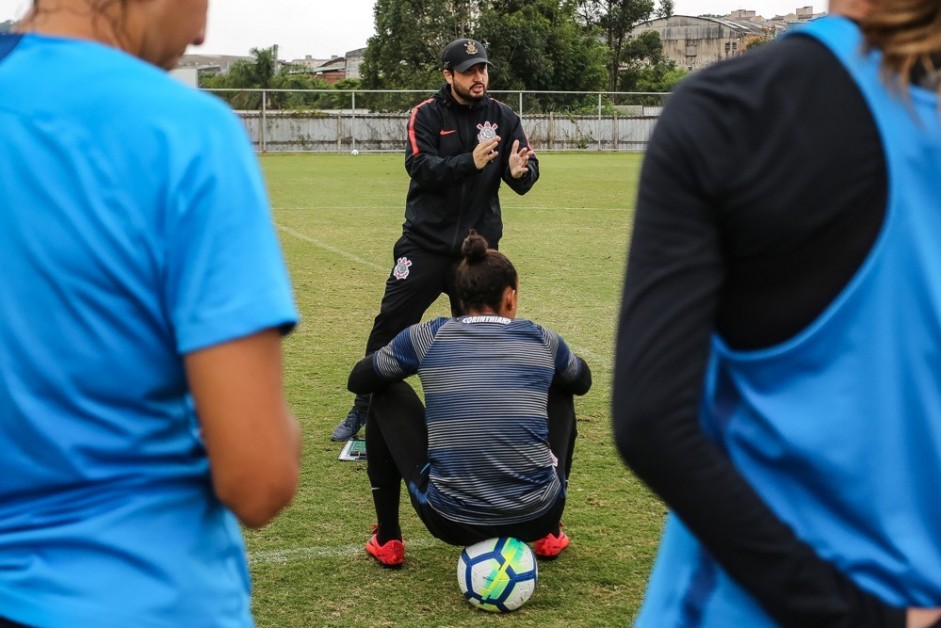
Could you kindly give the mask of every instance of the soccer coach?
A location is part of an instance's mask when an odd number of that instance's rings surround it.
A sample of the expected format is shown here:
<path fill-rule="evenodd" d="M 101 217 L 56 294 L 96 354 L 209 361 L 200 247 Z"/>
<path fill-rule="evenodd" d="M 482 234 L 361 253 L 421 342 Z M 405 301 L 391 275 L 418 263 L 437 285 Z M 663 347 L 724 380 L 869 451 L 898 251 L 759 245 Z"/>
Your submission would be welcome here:
<path fill-rule="evenodd" d="M 503 181 L 520 196 L 528 192 L 539 178 L 538 161 L 522 127 L 520 118 L 509 106 L 488 96 L 490 62 L 483 44 L 463 37 L 448 44 L 442 53 L 444 84 L 434 96 L 418 104 L 411 113 L 407 127 L 405 167 L 410 177 L 403 230 L 393 249 L 393 266 L 366 348 L 366 356 L 387 344 L 400 330 L 419 322 L 425 311 L 443 292 L 449 296 L 452 315 L 460 315 L 460 305 L 454 293 L 453 274 L 461 258 L 460 247 L 471 228 L 475 230 L 497 249 L 503 230 L 499 191 Z M 369 396 L 358 395 L 347 417 L 336 426 L 331 438 L 338 441 L 354 437 L 365 423 Z"/>

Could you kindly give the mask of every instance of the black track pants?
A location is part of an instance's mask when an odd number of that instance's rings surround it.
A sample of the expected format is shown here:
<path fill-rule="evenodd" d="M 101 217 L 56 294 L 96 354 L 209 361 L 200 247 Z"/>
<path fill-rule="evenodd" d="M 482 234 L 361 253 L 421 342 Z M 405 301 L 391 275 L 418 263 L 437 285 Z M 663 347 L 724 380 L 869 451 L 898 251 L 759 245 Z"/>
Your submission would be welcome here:
<path fill-rule="evenodd" d="M 444 293 L 449 295 L 452 317 L 461 314 L 454 288 L 454 274 L 460 259 L 427 251 L 415 245 L 403 236 L 395 244 L 393 250 L 393 269 L 387 281 L 379 312 L 374 321 L 374 325 L 367 341 L 365 355 L 369 354 L 388 344 L 398 333 L 409 326 L 420 322 L 427 309 Z"/>

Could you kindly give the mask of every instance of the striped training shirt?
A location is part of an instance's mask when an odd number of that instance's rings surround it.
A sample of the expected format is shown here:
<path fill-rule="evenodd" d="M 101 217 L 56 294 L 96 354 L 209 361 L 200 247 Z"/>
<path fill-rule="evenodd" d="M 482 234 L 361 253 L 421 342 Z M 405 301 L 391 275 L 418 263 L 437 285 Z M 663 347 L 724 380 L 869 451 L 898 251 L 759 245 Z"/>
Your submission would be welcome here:
<path fill-rule="evenodd" d="M 580 374 L 580 363 L 559 335 L 528 320 L 489 315 L 437 319 L 412 326 L 399 333 L 390 344 L 373 354 L 374 369 L 384 380 L 397 381 L 418 372 L 425 394 L 430 479 L 427 497 L 433 508 L 449 520 L 466 523 L 507 524 L 530 520 L 543 514 L 555 503 L 562 490 L 548 443 L 547 394 L 555 375 L 564 381 L 574 381 Z"/>

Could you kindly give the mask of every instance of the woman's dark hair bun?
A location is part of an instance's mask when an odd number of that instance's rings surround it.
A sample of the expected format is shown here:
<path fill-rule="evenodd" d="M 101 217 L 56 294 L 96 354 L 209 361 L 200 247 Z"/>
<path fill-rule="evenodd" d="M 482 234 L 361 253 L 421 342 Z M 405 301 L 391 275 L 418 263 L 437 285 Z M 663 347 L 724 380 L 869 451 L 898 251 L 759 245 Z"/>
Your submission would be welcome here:
<path fill-rule="evenodd" d="M 488 242 L 484 237 L 471 230 L 463 242 L 461 251 L 462 255 L 467 261 L 470 264 L 476 263 L 482 261 L 486 258 L 488 247 Z"/>
<path fill-rule="evenodd" d="M 518 282 L 518 276 L 511 262 L 500 252 L 491 248 L 484 237 L 471 230 L 462 243 L 461 252 L 463 258 L 455 272 L 455 290 L 465 312 L 478 312 L 485 311 L 498 312 L 502 311 L 503 296 L 506 288 L 516 289 Z"/>

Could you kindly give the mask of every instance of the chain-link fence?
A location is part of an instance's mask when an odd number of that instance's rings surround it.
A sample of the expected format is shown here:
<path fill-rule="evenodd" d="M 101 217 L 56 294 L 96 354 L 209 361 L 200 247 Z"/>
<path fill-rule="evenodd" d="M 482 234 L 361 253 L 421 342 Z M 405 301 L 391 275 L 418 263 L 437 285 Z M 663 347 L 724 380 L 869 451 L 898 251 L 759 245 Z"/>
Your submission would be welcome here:
<path fill-rule="evenodd" d="M 435 92 L 415 90 L 248 90 L 214 89 L 209 91 L 228 101 L 245 123 L 253 143 L 260 152 L 402 151 L 404 132 L 410 108 Z M 521 117 L 529 139 L 537 150 L 641 151 L 645 149 L 654 125 L 669 94 L 638 92 L 591 92 L 491 91 L 491 95 L 511 106 Z"/>

